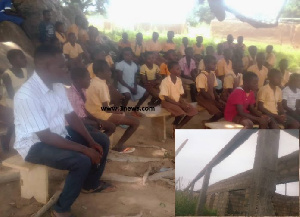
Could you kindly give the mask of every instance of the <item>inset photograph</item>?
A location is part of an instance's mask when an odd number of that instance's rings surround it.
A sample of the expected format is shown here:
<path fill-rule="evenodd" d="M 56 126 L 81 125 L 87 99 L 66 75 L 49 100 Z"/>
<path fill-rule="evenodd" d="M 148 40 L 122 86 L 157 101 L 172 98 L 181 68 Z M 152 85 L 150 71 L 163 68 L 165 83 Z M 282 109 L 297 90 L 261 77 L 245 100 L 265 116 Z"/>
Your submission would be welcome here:
<path fill-rule="evenodd" d="M 299 216 L 299 130 L 250 130 L 176 130 L 175 140 L 176 169 L 175 173 L 176 183 L 176 191 L 175 210 L 176 216 Z"/>

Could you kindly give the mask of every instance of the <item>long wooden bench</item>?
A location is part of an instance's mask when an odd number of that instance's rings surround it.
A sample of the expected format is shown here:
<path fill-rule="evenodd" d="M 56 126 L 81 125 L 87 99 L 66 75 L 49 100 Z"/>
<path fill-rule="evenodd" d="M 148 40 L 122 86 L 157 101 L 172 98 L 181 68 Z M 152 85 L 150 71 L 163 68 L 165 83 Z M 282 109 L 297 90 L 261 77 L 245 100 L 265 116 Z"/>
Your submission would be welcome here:
<path fill-rule="evenodd" d="M 245 126 L 239 124 L 235 124 L 235 123 L 223 120 L 221 121 L 205 123 L 205 127 L 211 129 L 241 129 Z"/>
<path fill-rule="evenodd" d="M 227 121 L 224 119 L 220 119 L 219 121 L 215 122 L 211 122 L 205 123 L 205 127 L 209 129 L 242 129 L 244 126 L 240 124 L 238 124 L 231 122 Z M 260 125 L 255 125 L 257 124 L 253 125 L 253 128 L 257 128 L 258 130 L 259 126 Z M 283 125 L 279 125 L 281 129 L 284 129 L 284 127 Z"/>
<path fill-rule="evenodd" d="M 165 142 L 166 140 L 166 117 L 171 115 L 171 113 L 166 110 L 159 105 L 154 108 L 154 111 L 142 111 L 141 113 L 145 115 L 145 117 L 151 118 L 152 130 L 154 135 L 158 140 L 159 141 Z M 207 110 L 206 109 L 200 106 L 195 102 L 190 104 L 194 107 L 196 107 L 199 112 L 203 111 Z"/>
<path fill-rule="evenodd" d="M 32 164 L 24 161 L 20 155 L 15 155 L 3 161 L 2 164 L 4 166 L 19 170 L 20 172 L 21 197 L 23 198 L 30 199 L 33 197 L 39 202 L 43 204 L 46 204 L 48 200 L 49 196 L 48 189 L 48 171 L 47 166 Z"/>

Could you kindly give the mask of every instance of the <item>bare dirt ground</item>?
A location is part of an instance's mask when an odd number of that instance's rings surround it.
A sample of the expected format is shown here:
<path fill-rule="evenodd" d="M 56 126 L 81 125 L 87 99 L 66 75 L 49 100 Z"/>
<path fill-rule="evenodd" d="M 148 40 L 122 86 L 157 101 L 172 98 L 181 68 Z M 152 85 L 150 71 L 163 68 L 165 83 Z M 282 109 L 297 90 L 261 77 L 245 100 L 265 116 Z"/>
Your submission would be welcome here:
<path fill-rule="evenodd" d="M 140 183 L 131 183 L 111 182 L 117 187 L 117 191 L 109 193 L 81 194 L 72 207 L 72 212 L 78 217 L 119 216 L 168 217 L 175 216 L 175 193 L 174 186 L 170 185 L 163 181 L 151 181 L 144 186 Z M 140 118 L 141 124 L 139 128 L 132 138 L 127 142 L 127 146 L 134 145 L 149 145 L 158 146 L 167 150 L 168 155 L 162 156 L 156 149 L 148 148 L 141 148 L 137 147 L 135 152 L 131 155 L 146 157 L 154 157 L 167 158 L 168 160 L 157 162 L 141 163 L 119 162 L 108 161 L 105 174 L 112 173 L 116 173 L 127 176 L 142 177 L 150 165 L 156 171 L 163 167 L 166 168 L 175 168 L 174 155 L 175 148 L 174 141 L 171 137 L 171 125 L 173 118 L 169 117 L 167 121 L 167 139 L 164 143 L 157 141 L 152 132 L 151 127 L 151 120 L 148 118 Z M 29 200 L 20 198 L 20 186 L 19 181 L 15 181 L 4 184 L 0 184 L 0 217 L 28 217 L 39 210 L 43 206 L 33 198 Z M 49 176 L 50 190 L 50 197 L 56 192 L 67 173 L 55 170 L 50 170 Z M 201 121 L 209 117 L 206 112 L 202 112 L 191 120 L 185 128 L 192 129 L 202 128 Z M 0 159 L 3 160 L 17 153 L 11 147 L 11 151 L 7 154 L 0 152 Z M 120 137 L 124 130 L 118 127 L 114 139 L 114 144 Z M 0 176 L 9 169 L 0 165 Z M 43 216 L 50 217 L 49 211 Z"/>

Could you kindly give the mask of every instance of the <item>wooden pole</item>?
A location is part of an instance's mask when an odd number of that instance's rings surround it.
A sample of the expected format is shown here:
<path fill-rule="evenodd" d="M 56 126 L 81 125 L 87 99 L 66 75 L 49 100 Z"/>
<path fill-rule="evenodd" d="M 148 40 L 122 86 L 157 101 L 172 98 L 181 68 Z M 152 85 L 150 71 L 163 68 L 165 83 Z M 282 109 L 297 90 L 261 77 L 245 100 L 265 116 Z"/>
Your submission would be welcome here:
<path fill-rule="evenodd" d="M 201 190 L 199 197 L 198 202 L 196 209 L 196 215 L 203 215 L 204 209 L 205 211 L 206 199 L 206 195 L 209 183 L 209 181 L 211 173 L 211 168 L 208 168 L 205 173 L 205 174 Z"/>
<path fill-rule="evenodd" d="M 187 138 L 180 146 L 176 151 L 175 153 L 175 157 L 176 157 L 186 144 L 188 140 Z"/>
<path fill-rule="evenodd" d="M 275 212 L 274 207 L 272 202 L 272 198 L 276 189 L 277 179 L 277 171 L 278 155 L 280 134 L 280 130 L 259 130 L 257 141 L 256 153 L 254 162 L 253 171 L 253 183 L 250 187 L 249 204 L 249 216 L 274 216 Z"/>

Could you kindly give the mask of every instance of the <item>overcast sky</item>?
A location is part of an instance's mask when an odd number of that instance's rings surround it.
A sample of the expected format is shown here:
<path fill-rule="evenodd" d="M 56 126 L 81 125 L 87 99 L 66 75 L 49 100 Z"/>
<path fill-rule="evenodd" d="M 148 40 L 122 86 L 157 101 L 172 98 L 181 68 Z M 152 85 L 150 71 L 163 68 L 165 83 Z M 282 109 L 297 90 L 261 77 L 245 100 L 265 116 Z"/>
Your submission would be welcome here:
<path fill-rule="evenodd" d="M 175 145 L 176 151 L 185 139 L 189 139 L 187 143 L 176 158 L 176 180 L 182 176 L 182 180 L 181 184 L 183 189 L 205 166 L 232 138 L 239 130 L 182 130 L 176 130 L 176 138 Z M 210 185 L 224 179 L 228 178 L 245 171 L 253 168 L 257 135 L 258 134 L 254 134 L 241 146 L 237 149 L 228 157 L 218 165 L 213 168 L 210 179 Z M 279 153 L 279 157 L 281 157 L 291 153 L 299 149 L 299 141 L 285 132 L 281 131 Z M 295 182 L 287 184 L 287 195 L 295 196 L 299 196 L 299 182 Z M 277 185 L 276 192 L 284 195 L 284 185 Z M 203 178 L 196 183 L 195 188 L 197 190 L 201 188 Z"/>

